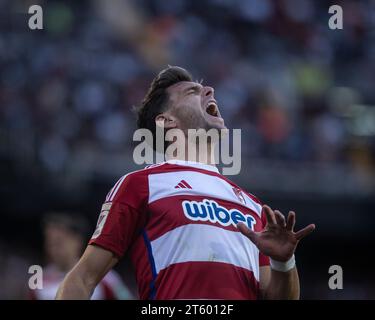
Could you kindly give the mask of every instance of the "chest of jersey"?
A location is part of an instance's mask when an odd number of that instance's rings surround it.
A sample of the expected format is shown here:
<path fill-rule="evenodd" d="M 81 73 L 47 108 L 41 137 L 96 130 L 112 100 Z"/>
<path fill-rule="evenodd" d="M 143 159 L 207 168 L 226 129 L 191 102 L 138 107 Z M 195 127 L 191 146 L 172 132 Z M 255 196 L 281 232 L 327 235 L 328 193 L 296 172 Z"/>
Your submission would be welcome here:
<path fill-rule="evenodd" d="M 225 180 L 215 176 L 192 171 L 181 171 L 179 172 L 155 174 L 149 176 L 149 194 L 150 222 L 157 222 L 172 228 L 183 224 L 196 223 L 206 224 L 233 230 L 238 222 L 242 222 L 255 231 L 260 223 L 260 218 L 261 206 L 243 192 L 237 187 L 232 185 Z"/>
<path fill-rule="evenodd" d="M 236 229 L 237 222 L 243 222 L 256 231 L 262 228 L 260 216 L 261 206 L 236 187 L 220 177 L 192 171 L 181 171 L 177 172 L 149 175 L 149 212 L 150 218 L 147 224 L 146 229 L 154 257 L 156 270 L 160 271 L 175 263 L 191 262 L 195 261 L 218 262 L 232 265 L 254 271 L 258 263 L 258 251 L 252 243 Z"/>

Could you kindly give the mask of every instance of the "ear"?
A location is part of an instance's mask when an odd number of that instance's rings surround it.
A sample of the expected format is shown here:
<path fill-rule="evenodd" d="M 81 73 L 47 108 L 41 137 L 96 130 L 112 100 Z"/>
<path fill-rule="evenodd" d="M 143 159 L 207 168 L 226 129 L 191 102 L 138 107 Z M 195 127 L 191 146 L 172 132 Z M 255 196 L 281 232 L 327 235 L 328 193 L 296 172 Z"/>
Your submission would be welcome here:
<path fill-rule="evenodd" d="M 160 114 L 155 118 L 156 125 L 162 127 L 163 125 L 165 129 L 172 129 L 177 127 L 177 118 L 173 116 L 167 112 Z"/>

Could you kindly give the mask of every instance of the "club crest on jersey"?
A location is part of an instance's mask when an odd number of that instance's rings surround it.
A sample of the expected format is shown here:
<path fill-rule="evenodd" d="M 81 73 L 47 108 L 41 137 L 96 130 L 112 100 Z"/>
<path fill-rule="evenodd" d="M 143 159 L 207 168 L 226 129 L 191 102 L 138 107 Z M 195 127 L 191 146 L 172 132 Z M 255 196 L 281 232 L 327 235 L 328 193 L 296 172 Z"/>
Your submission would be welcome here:
<path fill-rule="evenodd" d="M 228 226 L 231 225 L 236 226 L 237 223 L 242 222 L 246 224 L 250 229 L 254 230 L 254 226 L 256 222 L 254 217 L 250 215 L 245 215 L 240 211 L 236 209 L 227 209 L 221 206 L 216 202 L 212 200 L 205 199 L 201 202 L 184 200 L 182 203 L 183 210 L 186 217 L 194 221 L 209 221 L 213 223 L 217 223 L 224 226 Z"/>
<path fill-rule="evenodd" d="M 242 189 L 236 188 L 238 187 L 234 187 L 232 188 L 234 192 L 237 197 L 241 202 L 241 203 L 246 204 L 246 201 L 244 196 L 241 190 Z"/>

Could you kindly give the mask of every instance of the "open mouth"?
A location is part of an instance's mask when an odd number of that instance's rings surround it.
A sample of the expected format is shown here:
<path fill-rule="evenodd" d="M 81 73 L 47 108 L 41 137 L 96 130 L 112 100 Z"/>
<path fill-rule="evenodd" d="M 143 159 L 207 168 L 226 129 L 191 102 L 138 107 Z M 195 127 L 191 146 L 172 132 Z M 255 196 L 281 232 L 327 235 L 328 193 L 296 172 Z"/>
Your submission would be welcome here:
<path fill-rule="evenodd" d="M 218 117 L 219 116 L 217 104 L 214 102 L 209 102 L 207 107 L 206 108 L 206 112 L 210 115 L 216 117 Z"/>

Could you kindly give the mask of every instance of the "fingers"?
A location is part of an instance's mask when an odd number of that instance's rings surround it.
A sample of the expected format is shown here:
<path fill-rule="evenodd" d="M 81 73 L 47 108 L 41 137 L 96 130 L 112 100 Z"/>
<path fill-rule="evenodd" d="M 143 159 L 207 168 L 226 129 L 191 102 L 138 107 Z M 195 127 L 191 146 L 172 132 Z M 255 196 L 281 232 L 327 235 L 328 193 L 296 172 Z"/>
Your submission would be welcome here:
<path fill-rule="evenodd" d="M 312 232 L 313 232 L 315 228 L 315 224 L 311 224 L 306 227 L 295 233 L 297 240 L 300 240 L 308 235 Z"/>
<path fill-rule="evenodd" d="M 295 224 L 296 220 L 295 213 L 296 212 L 290 211 L 288 215 L 287 220 L 286 229 L 290 231 L 293 231 Z"/>
<path fill-rule="evenodd" d="M 237 227 L 241 233 L 251 240 L 254 244 L 256 244 L 258 236 L 255 232 L 248 228 L 244 223 L 240 222 L 237 225 Z"/>
<path fill-rule="evenodd" d="M 284 227 L 286 226 L 286 223 L 284 215 L 278 210 L 273 211 L 269 206 L 265 205 L 263 208 L 266 218 L 268 224 L 272 225 L 272 224 L 276 225 L 276 224 L 281 226 Z"/>
<path fill-rule="evenodd" d="M 274 213 L 270 207 L 266 205 L 264 205 L 263 208 L 266 218 L 267 224 L 273 225 L 271 224 L 277 224 L 276 218 Z"/>
<path fill-rule="evenodd" d="M 272 225 L 278 225 L 284 227 L 289 231 L 293 231 L 296 221 L 296 217 L 295 212 L 291 211 L 289 213 L 286 222 L 284 215 L 278 210 L 273 211 L 269 206 L 265 205 L 263 207 L 267 222 L 267 224 Z M 315 228 L 315 224 L 311 224 L 306 227 L 295 233 L 297 240 L 300 240 L 310 234 Z"/>
<path fill-rule="evenodd" d="M 274 211 L 274 212 L 276 220 L 278 224 L 279 225 L 283 227 L 287 226 L 286 225 L 285 218 L 283 214 L 281 212 L 277 210 Z"/>

